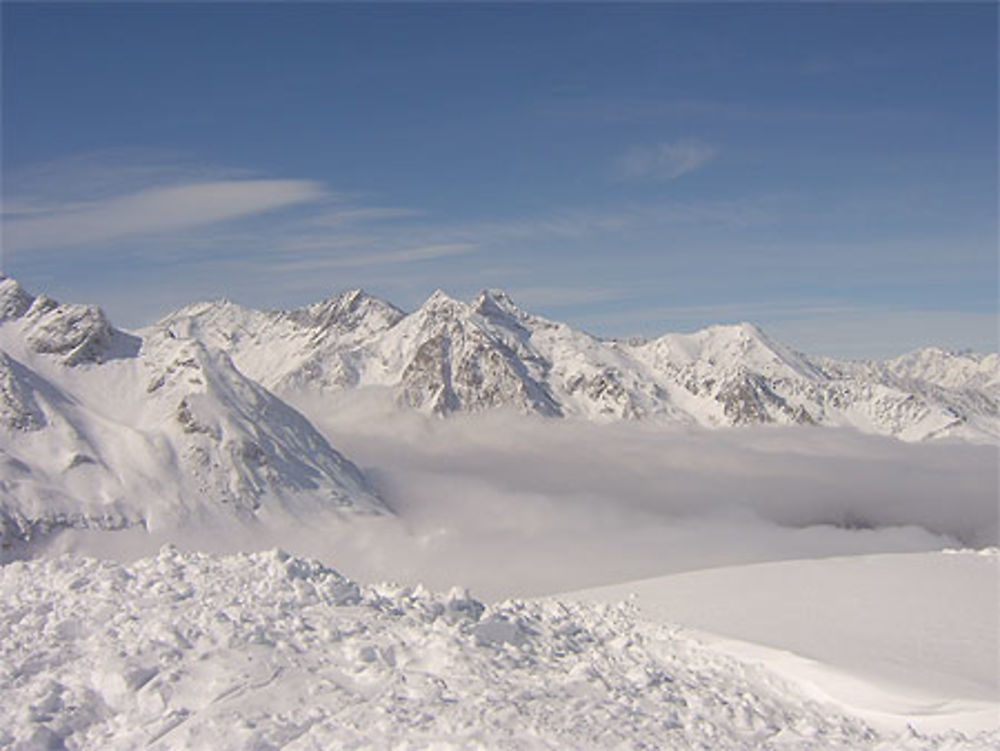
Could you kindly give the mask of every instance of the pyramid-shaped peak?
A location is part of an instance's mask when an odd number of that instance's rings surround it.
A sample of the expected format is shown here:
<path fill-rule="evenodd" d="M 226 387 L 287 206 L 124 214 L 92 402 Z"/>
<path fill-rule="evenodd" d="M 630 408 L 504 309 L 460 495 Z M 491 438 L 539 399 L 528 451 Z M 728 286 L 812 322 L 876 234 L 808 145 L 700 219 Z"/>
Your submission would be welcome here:
<path fill-rule="evenodd" d="M 369 301 L 374 301 L 388 306 L 388 304 L 369 294 L 361 288 L 350 288 L 325 299 L 307 306 L 306 310 L 317 311 L 335 309 L 343 311 L 355 310 Z"/>
<path fill-rule="evenodd" d="M 436 288 L 428 298 L 427 302 L 438 301 L 455 301 L 455 299 L 448 295 L 444 290 L 440 288 Z"/>
<path fill-rule="evenodd" d="M 342 300 L 347 304 L 356 304 L 361 301 L 370 297 L 371 297 L 363 288 L 350 288 L 340 293 L 337 297 Z"/>
<path fill-rule="evenodd" d="M 485 289 L 479 293 L 473 305 L 475 311 L 485 316 L 501 314 L 518 316 L 522 312 L 507 292 L 499 289 Z"/>
<path fill-rule="evenodd" d="M 404 314 L 392 304 L 370 294 L 360 288 L 353 288 L 299 310 L 291 311 L 288 315 L 298 323 L 309 326 L 324 329 L 354 330 L 360 326 L 373 330 L 386 328 L 396 323 Z"/>
<path fill-rule="evenodd" d="M 748 322 L 740 322 L 733 324 L 723 324 L 711 326 L 691 336 L 701 341 L 701 357 L 739 358 L 743 364 L 755 367 L 761 367 L 766 363 L 780 363 L 802 376 L 812 378 L 817 374 L 813 365 L 797 351 L 770 338 L 758 325 Z"/>
<path fill-rule="evenodd" d="M 228 298 L 222 297 L 209 300 L 204 300 L 190 303 L 166 315 L 161 321 L 169 321 L 186 317 L 194 317 L 216 315 L 227 311 L 232 312 L 236 311 L 241 312 L 250 310 Z"/>
<path fill-rule="evenodd" d="M 428 310 L 444 308 L 467 307 L 465 303 L 452 297 L 440 288 L 438 288 L 429 296 L 420 309 L 423 310 Z"/>

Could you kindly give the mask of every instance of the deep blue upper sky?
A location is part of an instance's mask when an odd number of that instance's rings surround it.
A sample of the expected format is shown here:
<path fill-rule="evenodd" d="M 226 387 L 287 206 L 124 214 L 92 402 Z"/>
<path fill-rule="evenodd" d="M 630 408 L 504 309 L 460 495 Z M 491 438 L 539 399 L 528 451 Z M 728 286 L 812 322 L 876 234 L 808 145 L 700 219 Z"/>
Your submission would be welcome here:
<path fill-rule="evenodd" d="M 607 335 L 684 330 L 716 321 L 752 320 L 803 350 L 851 355 L 892 354 L 923 343 L 995 350 L 997 291 L 997 10 L 994 4 L 683 4 L 643 5 L 3 4 L 3 104 L 4 270 L 32 289 L 71 299 L 101 302 L 122 325 L 138 325 L 195 298 L 227 296 L 258 307 L 299 305 L 357 285 L 411 308 L 438 286 L 464 297 L 483 287 L 505 287 L 525 307 Z"/>

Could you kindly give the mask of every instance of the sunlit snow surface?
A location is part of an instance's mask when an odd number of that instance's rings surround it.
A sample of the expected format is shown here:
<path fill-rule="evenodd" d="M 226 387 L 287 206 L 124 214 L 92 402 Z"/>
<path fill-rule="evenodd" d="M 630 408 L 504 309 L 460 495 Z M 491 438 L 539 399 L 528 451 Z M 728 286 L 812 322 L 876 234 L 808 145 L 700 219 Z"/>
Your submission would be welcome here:
<path fill-rule="evenodd" d="M 658 622 L 680 623 L 703 631 L 701 640 L 723 653 L 764 665 L 795 683 L 804 694 L 830 702 L 880 728 L 904 729 L 908 724 L 927 732 L 955 728 L 970 732 L 1000 728 L 1000 556 L 996 548 L 784 561 L 696 571 L 577 592 L 563 597 L 591 602 L 618 602 L 626 597 L 637 606 L 640 617 Z"/>
<path fill-rule="evenodd" d="M 997 745 L 1000 736 L 882 734 L 808 700 L 773 674 L 705 649 L 679 628 L 641 623 L 629 606 L 512 601 L 484 609 L 461 591 L 439 596 L 421 590 L 357 586 L 321 564 L 275 552 L 223 557 L 164 550 L 129 566 L 70 556 L 8 565 L 0 569 L 0 745 L 26 748 L 399 749 L 702 748 L 876 749 L 982 749 Z"/>

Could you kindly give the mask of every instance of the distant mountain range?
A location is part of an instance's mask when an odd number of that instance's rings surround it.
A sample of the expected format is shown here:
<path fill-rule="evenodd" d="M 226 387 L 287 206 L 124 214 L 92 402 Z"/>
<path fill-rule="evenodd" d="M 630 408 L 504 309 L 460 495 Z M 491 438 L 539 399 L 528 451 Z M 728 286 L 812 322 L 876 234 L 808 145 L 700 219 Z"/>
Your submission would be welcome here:
<path fill-rule="evenodd" d="M 28 292 L 5 276 L 0 284 L 0 541 L 9 546 L 61 527 L 159 527 L 217 515 L 257 520 L 275 515 L 387 513 L 357 467 L 330 446 L 305 415 L 288 404 L 322 403 L 302 397 L 362 388 L 381 395 L 396 408 L 438 415 L 505 409 L 527 414 L 595 421 L 635 420 L 717 428 L 765 424 L 842 426 L 912 441 L 946 438 L 982 442 L 1000 440 L 1000 361 L 997 354 L 952 353 L 929 347 L 888 361 L 843 361 L 805 356 L 773 341 L 752 324 L 713 326 L 694 333 L 624 341 L 601 339 L 519 309 L 503 291 L 484 291 L 470 304 L 437 292 L 412 314 L 356 289 L 295 311 L 259 311 L 223 301 L 192 304 L 143 329 L 129 333 L 112 327 L 99 306 L 62 304 Z"/>
<path fill-rule="evenodd" d="M 930 347 L 888 361 L 845 361 L 804 356 L 770 339 L 753 324 L 713 326 L 691 334 L 669 334 L 650 340 L 604 340 L 522 310 L 502 291 L 483 291 L 471 304 L 455 300 L 438 291 L 410 315 L 357 289 L 301 310 L 262 312 L 224 301 L 200 303 L 181 309 L 139 334 L 146 337 L 169 332 L 227 352 L 241 372 L 279 395 L 375 387 L 387 388 L 398 406 L 440 415 L 506 408 L 526 413 L 600 421 L 645 420 L 718 427 L 775 423 L 849 427 L 911 441 L 948 437 L 981 442 L 999 438 L 1000 361 L 997 354 L 953 353 Z"/>

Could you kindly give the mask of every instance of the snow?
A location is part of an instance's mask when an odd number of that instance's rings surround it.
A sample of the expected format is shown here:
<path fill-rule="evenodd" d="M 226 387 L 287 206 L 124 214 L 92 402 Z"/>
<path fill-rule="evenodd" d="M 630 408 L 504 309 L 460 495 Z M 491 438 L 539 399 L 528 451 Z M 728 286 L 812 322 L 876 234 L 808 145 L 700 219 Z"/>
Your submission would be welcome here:
<path fill-rule="evenodd" d="M 307 394 L 327 395 L 348 389 L 377 389 L 398 406 L 440 415 L 512 408 L 520 412 L 597 421 L 648 420 L 659 423 L 719 427 L 768 423 L 845 426 L 911 441 L 941 438 L 995 442 L 1000 435 L 1000 363 L 996 356 L 927 349 L 883 363 L 854 363 L 806 357 L 772 340 L 753 324 L 717 325 L 689 334 L 668 334 L 647 342 L 606 341 L 522 310 L 501 290 L 485 290 L 469 305 L 438 290 L 417 310 L 407 315 L 390 304 L 354 290 L 299 311 L 263 313 L 222 302 L 188 306 L 154 327 L 192 336 L 228 351 L 241 371 L 292 402 Z"/>
<path fill-rule="evenodd" d="M 137 333 L 118 331 L 97 306 L 59 304 L 0 276 L 0 737 L 0 748 L 714 748 L 975 749 L 1000 746 L 997 716 L 997 453 L 998 421 L 998 356 L 925 350 L 884 362 L 840 362 L 795 354 L 748 323 L 628 343 L 603 340 L 520 310 L 502 290 L 484 291 L 471 305 L 438 292 L 411 315 L 355 289 L 295 311 L 257 311 L 226 301 L 194 304 Z"/>
<path fill-rule="evenodd" d="M 9 564 L 0 570 L 0 745 L 16 748 L 188 749 L 569 749 L 673 748 L 682 749 L 981 749 L 1000 740 L 998 736 L 879 731 L 806 698 L 768 670 L 729 658 L 674 627 L 643 623 L 628 605 L 509 601 L 484 607 L 459 589 L 445 595 L 387 585 L 358 586 L 318 563 L 275 551 L 228 557 L 181 553 L 170 547 L 130 566 L 73 557 Z"/>
<path fill-rule="evenodd" d="M 875 726 L 902 730 L 909 725 L 928 733 L 956 727 L 971 733 L 1000 728 L 1000 558 L 995 548 L 984 553 L 973 551 L 949 555 L 939 552 L 863 556 L 776 562 L 691 572 L 573 593 L 565 597 L 591 602 L 615 602 L 630 598 L 641 616 L 658 622 L 682 624 L 703 633 L 700 640 L 718 652 L 763 665 L 801 687 L 804 694 L 833 704 Z"/>
<path fill-rule="evenodd" d="M 42 297 L 32 299 L 5 279 L 11 317 L 0 328 L 0 534 L 1 556 L 19 555 L 18 546 L 63 528 L 154 529 L 228 516 L 253 522 L 267 515 L 316 516 L 386 511 L 357 467 L 336 451 L 305 417 L 240 372 L 224 352 L 165 331 L 141 338 L 112 329 L 98 307 L 61 305 Z"/>

